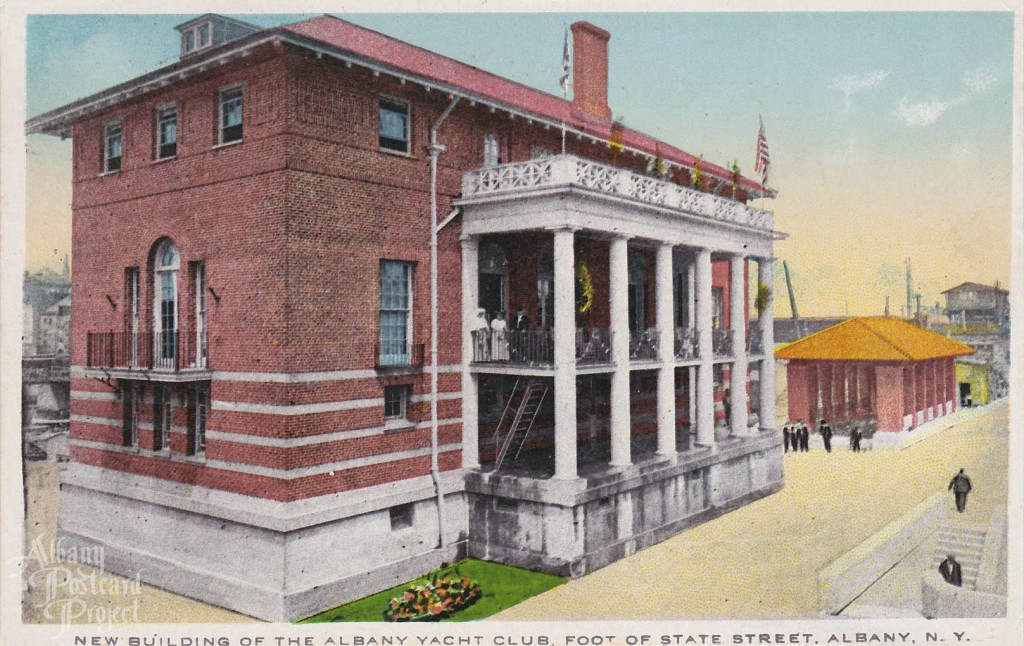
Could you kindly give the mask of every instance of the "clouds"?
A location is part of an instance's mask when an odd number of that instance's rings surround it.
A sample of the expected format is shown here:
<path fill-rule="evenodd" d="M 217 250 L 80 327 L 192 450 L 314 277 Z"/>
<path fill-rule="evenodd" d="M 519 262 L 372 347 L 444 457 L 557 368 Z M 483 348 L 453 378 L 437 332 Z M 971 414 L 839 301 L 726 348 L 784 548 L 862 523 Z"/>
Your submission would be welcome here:
<path fill-rule="evenodd" d="M 832 79 L 832 86 L 844 94 L 844 106 L 847 111 L 850 109 L 851 97 L 855 94 L 863 90 L 879 85 L 889 76 L 889 72 L 883 69 L 879 69 L 860 76 L 852 75 L 846 75 L 838 77 Z"/>
<path fill-rule="evenodd" d="M 911 127 L 926 126 L 934 124 L 950 109 L 965 103 L 973 97 L 987 92 L 999 82 L 999 74 L 996 68 L 990 66 L 969 71 L 963 76 L 962 83 L 965 90 L 960 94 L 947 99 L 936 99 L 920 102 L 911 102 L 907 96 L 903 96 L 894 112 L 895 116 L 899 122 Z"/>

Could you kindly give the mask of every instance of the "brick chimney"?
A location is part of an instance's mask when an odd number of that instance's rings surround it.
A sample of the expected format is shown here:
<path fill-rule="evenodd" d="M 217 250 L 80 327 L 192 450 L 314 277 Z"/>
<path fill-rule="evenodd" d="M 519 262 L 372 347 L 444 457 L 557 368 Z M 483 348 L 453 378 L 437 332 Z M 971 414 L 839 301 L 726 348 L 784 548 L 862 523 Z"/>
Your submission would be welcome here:
<path fill-rule="evenodd" d="M 581 113 L 607 120 L 611 120 L 611 111 L 608 105 L 607 95 L 608 83 L 608 44 L 610 33 L 588 22 L 581 21 L 571 24 L 573 36 L 573 108 Z"/>

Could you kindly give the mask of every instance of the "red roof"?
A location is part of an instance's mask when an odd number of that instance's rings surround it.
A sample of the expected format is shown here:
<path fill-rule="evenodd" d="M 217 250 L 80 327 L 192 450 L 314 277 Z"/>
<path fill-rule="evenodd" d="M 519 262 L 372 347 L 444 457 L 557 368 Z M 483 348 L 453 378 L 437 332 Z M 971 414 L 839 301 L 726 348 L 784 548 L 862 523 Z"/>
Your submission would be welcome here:
<path fill-rule="evenodd" d="M 331 47 L 374 60 L 415 75 L 473 93 L 567 125 L 604 140 L 610 140 L 612 122 L 581 114 L 574 110 L 571 101 L 526 86 L 439 54 L 331 16 L 323 16 L 282 26 L 282 30 L 318 41 Z M 658 154 L 662 159 L 692 168 L 696 163 L 697 157 L 631 129 L 623 128 L 622 145 L 653 155 Z M 732 171 L 702 160 L 703 172 L 724 180 L 731 180 Z M 770 190 L 747 178 L 741 178 L 740 186 L 766 193 Z"/>

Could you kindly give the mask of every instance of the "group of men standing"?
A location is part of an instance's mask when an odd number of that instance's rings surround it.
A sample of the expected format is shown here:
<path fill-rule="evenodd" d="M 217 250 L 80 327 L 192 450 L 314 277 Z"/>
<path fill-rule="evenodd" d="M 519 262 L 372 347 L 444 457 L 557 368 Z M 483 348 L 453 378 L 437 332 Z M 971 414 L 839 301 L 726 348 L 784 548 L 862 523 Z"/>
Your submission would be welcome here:
<path fill-rule="evenodd" d="M 795 451 L 808 451 L 810 430 L 805 423 L 787 423 L 783 428 L 784 452 Z M 819 424 L 817 431 L 821 437 L 825 451 L 831 453 L 834 432 L 830 424 L 823 418 Z M 860 452 L 863 435 L 859 427 L 854 426 L 850 433 L 850 449 L 855 452 Z"/>
<path fill-rule="evenodd" d="M 799 451 L 809 451 L 809 436 L 810 432 L 807 426 L 801 423 L 786 424 L 783 428 L 784 450 L 788 453 L 791 448 L 794 452 Z"/>

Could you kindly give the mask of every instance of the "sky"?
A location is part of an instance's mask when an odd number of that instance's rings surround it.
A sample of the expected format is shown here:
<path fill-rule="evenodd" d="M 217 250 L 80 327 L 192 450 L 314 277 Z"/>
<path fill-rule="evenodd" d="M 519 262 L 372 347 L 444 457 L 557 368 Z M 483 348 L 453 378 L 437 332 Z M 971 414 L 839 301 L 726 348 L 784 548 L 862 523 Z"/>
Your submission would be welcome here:
<path fill-rule="evenodd" d="M 564 29 L 575 20 L 588 20 L 610 32 L 609 104 L 614 115 L 630 126 L 725 167 L 736 159 L 744 173 L 752 177 L 759 116 L 764 121 L 772 162 L 769 184 L 779 195 L 752 204 L 775 212 L 775 228 L 789 237 L 776 243 L 776 317 L 790 316 L 781 260 L 790 268 L 798 311 L 803 316 L 882 315 L 888 294 L 893 314 L 900 314 L 905 300 L 905 262 L 911 261 L 914 288 L 927 306 L 944 300 L 940 292 L 965 281 L 1010 284 L 1013 80 L 1013 13 L 963 12 L 728 13 L 336 14 L 340 17 L 559 96 Z M 27 17 L 27 115 L 31 117 L 176 61 L 180 44 L 174 26 L 198 14 L 176 15 L 35 15 Z M 27 137 L 26 267 L 60 269 L 70 246 L 71 144 L 48 135 Z M 258 25 L 271 26 L 310 16 L 228 14 Z"/>

